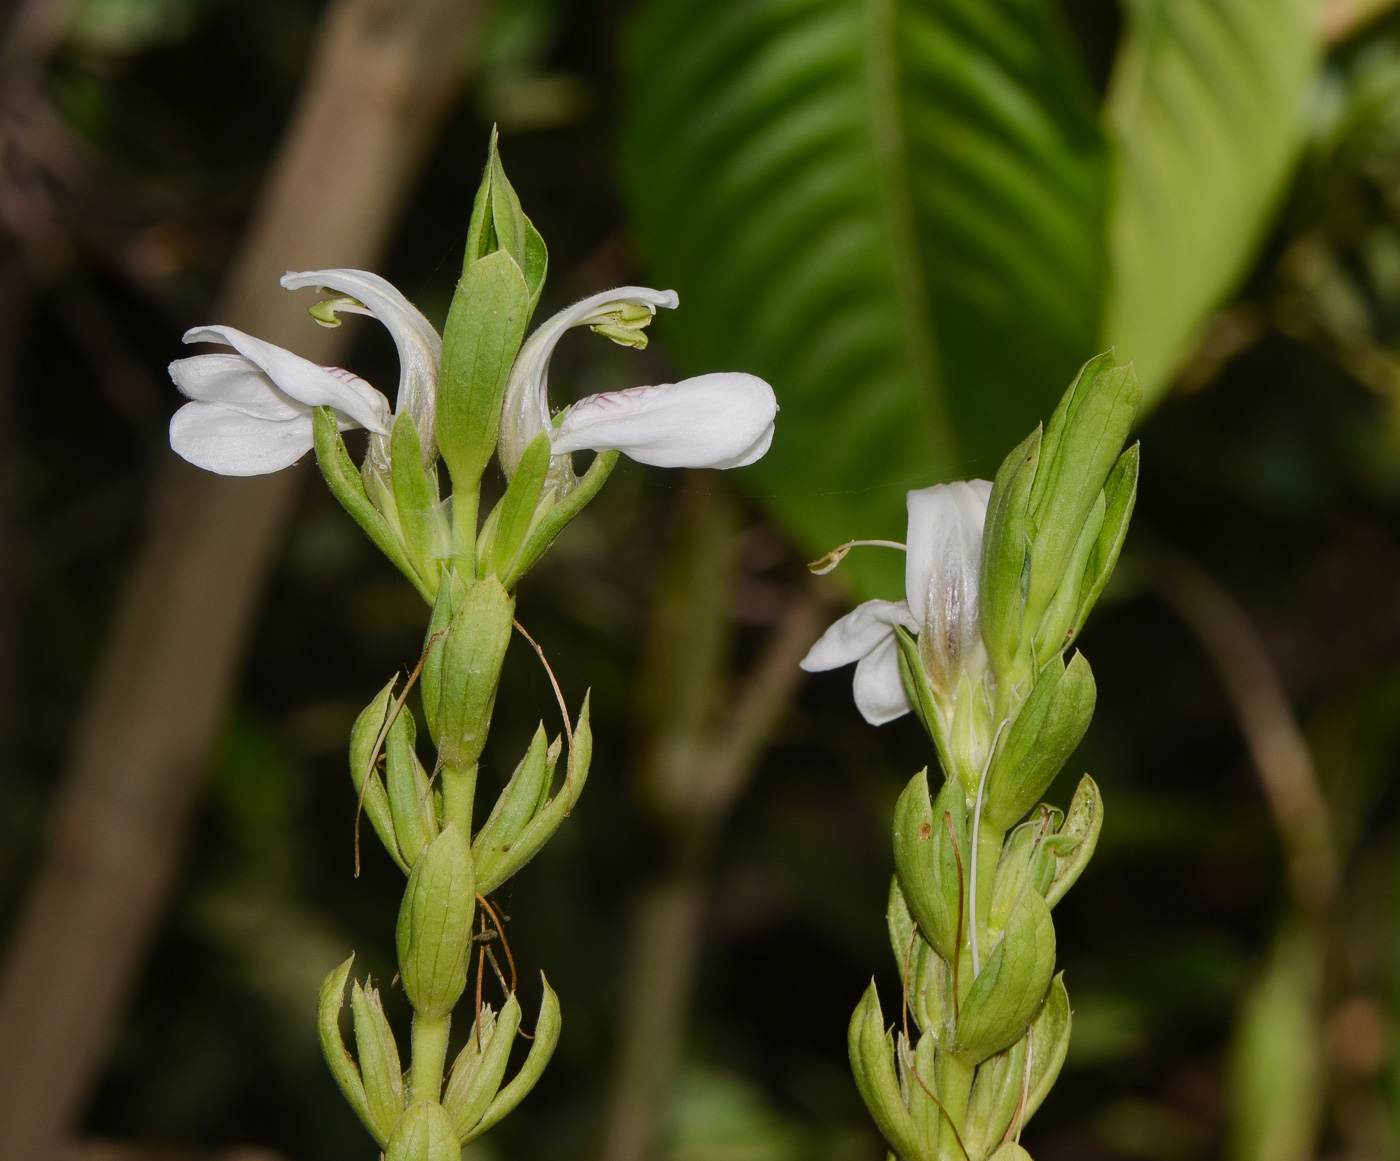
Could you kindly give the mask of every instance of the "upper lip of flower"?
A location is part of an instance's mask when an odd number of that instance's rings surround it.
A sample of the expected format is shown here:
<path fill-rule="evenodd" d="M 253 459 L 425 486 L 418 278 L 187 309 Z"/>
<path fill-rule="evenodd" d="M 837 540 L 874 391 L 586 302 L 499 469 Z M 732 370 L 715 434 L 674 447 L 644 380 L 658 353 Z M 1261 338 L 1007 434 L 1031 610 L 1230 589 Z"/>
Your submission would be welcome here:
<path fill-rule="evenodd" d="M 553 430 L 548 394 L 548 370 L 555 347 L 569 328 L 604 323 L 613 309 L 627 305 L 646 307 L 653 316 L 657 308 L 675 309 L 679 301 L 675 290 L 660 291 L 641 286 L 624 286 L 592 295 L 560 311 L 539 326 L 520 349 L 507 382 L 502 409 L 502 439 L 500 449 L 502 464 L 508 475 L 513 475 L 525 448 L 540 432 Z"/>
<path fill-rule="evenodd" d="M 372 315 L 384 325 L 395 342 L 400 364 L 399 384 L 394 413 L 412 415 L 418 428 L 425 464 L 436 460 L 435 427 L 436 391 L 442 354 L 442 339 L 429 321 L 400 291 L 384 278 L 371 272 L 344 268 L 285 273 L 279 283 L 288 290 L 316 286 L 348 297 L 329 303 L 329 310 Z"/>
<path fill-rule="evenodd" d="M 778 406 L 770 385 L 755 376 L 734 372 L 704 374 L 674 384 L 646 385 L 589 396 L 572 405 L 555 420 L 551 417 L 548 395 L 548 368 L 557 342 L 573 326 L 591 326 L 617 342 L 642 345 L 643 332 L 658 308 L 678 306 L 676 292 L 631 286 L 598 293 L 563 310 L 541 325 L 522 347 L 509 378 L 504 398 L 499 457 L 508 477 L 513 475 L 530 443 L 542 433 L 549 433 L 556 477 L 566 489 L 573 472 L 567 455 L 581 450 L 618 450 L 637 461 L 663 467 L 735 468 L 754 462 L 769 450 Z"/>
<path fill-rule="evenodd" d="M 338 367 L 325 367 L 230 326 L 210 325 L 190 329 L 183 338 L 186 343 L 214 342 L 232 347 L 235 353 L 197 355 L 172 362 L 169 373 L 190 401 L 171 418 L 171 440 L 176 451 L 197 464 L 225 474 L 259 474 L 288 466 L 311 449 L 313 442 L 312 409 L 329 405 L 336 413 L 342 428 L 360 426 L 372 432 L 371 455 L 391 427 L 393 416 L 386 397 L 366 381 Z M 288 272 L 281 281 L 286 289 L 319 286 L 344 296 L 326 305 L 332 319 L 337 311 L 371 314 L 392 333 L 400 358 L 398 413 L 409 412 L 419 428 L 426 463 L 436 459 L 433 424 L 441 340 L 431 325 L 387 280 L 369 272 L 346 269 Z M 217 418 L 220 412 L 245 416 L 252 422 L 230 426 Z"/>
<path fill-rule="evenodd" d="M 388 431 L 389 407 L 384 396 L 364 380 L 340 368 L 321 366 L 265 341 L 228 326 L 210 325 L 189 329 L 182 338 L 185 343 L 220 343 L 232 347 L 237 355 L 220 357 L 224 360 L 240 359 L 260 372 L 280 394 L 291 401 L 289 416 L 268 414 L 280 402 L 273 396 L 263 406 L 230 382 L 222 393 L 204 375 L 199 375 L 196 361 L 213 356 L 197 356 L 172 363 L 172 373 L 178 386 L 194 400 L 220 405 L 256 418 L 290 418 L 295 414 L 308 414 L 316 406 L 329 406 L 342 413 L 357 425 L 378 432 Z"/>

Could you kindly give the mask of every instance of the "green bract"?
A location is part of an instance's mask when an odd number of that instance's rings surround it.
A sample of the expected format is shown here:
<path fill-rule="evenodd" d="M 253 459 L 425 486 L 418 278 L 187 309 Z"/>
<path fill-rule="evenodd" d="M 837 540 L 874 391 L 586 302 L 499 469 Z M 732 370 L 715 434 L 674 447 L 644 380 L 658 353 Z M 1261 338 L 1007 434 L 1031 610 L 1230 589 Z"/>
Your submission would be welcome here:
<path fill-rule="evenodd" d="M 475 905 L 475 884 L 469 845 L 452 823 L 429 845 L 413 867 L 400 911 L 397 930 L 397 948 L 404 990 L 416 1012 L 431 1018 L 448 1015 L 465 988 L 472 919 Z"/>
<path fill-rule="evenodd" d="M 895 1155 L 904 1161 L 1021 1161 L 1020 1130 L 1047 1094 L 1065 1057 L 1071 1025 L 1068 995 L 1054 968 L 1056 940 L 1051 912 L 1092 856 L 1102 823 L 1102 804 L 1093 779 L 1083 776 L 1067 812 L 1038 803 L 1086 734 L 1097 697 L 1093 675 L 1083 654 L 1064 657 L 1114 568 L 1137 492 L 1138 450 L 1121 448 L 1135 417 L 1139 394 L 1132 366 L 1118 366 L 1110 353 L 1087 363 L 1043 430 L 1037 429 L 1005 459 L 990 491 L 982 533 L 979 588 L 971 589 L 955 538 L 933 560 L 934 584 L 961 584 L 956 593 L 919 594 L 922 605 L 936 612 L 978 601 L 977 629 L 959 628 L 961 653 L 987 659 L 954 675 L 929 673 L 924 634 L 949 631 L 943 621 L 925 621 L 917 633 L 905 627 L 913 617 L 900 612 L 890 631 L 908 704 L 930 735 L 946 780 L 934 794 L 923 771 L 910 782 L 896 805 L 893 833 L 895 869 L 888 911 L 889 931 L 914 1026 L 902 1014 L 891 1034 L 872 983 L 851 1021 L 849 1048 L 857 1086 Z M 915 560 L 914 499 L 912 493 L 909 556 Z"/>

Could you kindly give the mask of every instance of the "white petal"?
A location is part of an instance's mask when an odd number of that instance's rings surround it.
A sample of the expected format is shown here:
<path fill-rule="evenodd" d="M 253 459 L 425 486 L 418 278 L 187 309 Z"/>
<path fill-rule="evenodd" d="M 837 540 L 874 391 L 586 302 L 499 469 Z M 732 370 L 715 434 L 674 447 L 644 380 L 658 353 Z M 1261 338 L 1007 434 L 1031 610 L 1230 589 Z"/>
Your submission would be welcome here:
<path fill-rule="evenodd" d="M 879 648 L 883 642 L 893 639 L 892 626 L 897 624 L 917 632 L 917 624 L 912 620 L 906 603 L 872 600 L 863 603 L 831 625 L 810 650 L 800 664 L 802 669 L 811 672 L 830 670 L 861 660 Z"/>
<path fill-rule="evenodd" d="M 929 674 L 937 683 L 949 679 L 961 663 L 964 651 L 972 649 L 980 639 L 978 627 L 978 598 L 982 538 L 991 483 L 984 480 L 954 482 L 907 493 L 909 519 L 906 564 L 906 598 L 922 634 L 929 635 L 924 657 L 944 672 Z"/>
<path fill-rule="evenodd" d="M 181 392 L 190 399 L 210 403 L 257 418 L 276 421 L 286 420 L 309 414 L 310 410 L 306 405 L 296 402 L 277 388 L 257 366 L 239 354 L 221 353 L 195 356 L 174 361 L 169 366 L 170 376 Z"/>
<path fill-rule="evenodd" d="M 715 463 L 709 466 L 718 469 L 729 469 L 748 466 L 764 456 L 771 446 L 775 430 L 775 423 L 770 421 L 756 440 L 746 449 L 738 455 L 726 461 Z"/>
<path fill-rule="evenodd" d="M 330 406 L 352 419 L 360 426 L 381 434 L 387 431 L 390 414 L 387 399 L 367 382 L 341 369 L 323 367 L 283 349 L 228 326 L 213 325 L 190 329 L 182 340 L 187 343 L 209 342 L 227 344 L 254 364 L 283 392 L 294 400 L 309 406 Z"/>
<path fill-rule="evenodd" d="M 647 306 L 654 312 L 658 308 L 675 309 L 679 298 L 673 290 L 659 291 L 651 288 L 628 286 L 602 292 L 586 298 L 555 314 L 532 333 L 517 356 L 505 390 L 502 418 L 501 460 L 508 476 L 512 475 L 524 450 L 540 432 L 549 429 L 551 421 L 547 389 L 548 368 L 555 348 L 569 328 L 601 322 L 609 310 L 620 304 Z"/>
<path fill-rule="evenodd" d="M 388 329 L 396 345 L 400 363 L 400 376 L 396 412 L 407 411 L 414 416 L 421 432 L 432 434 L 438 374 L 442 350 L 442 340 L 426 317 L 392 284 L 377 274 L 360 270 L 339 268 L 285 273 L 280 284 L 289 290 L 311 286 L 322 287 L 354 298 Z M 354 307 L 340 307 L 352 311 Z"/>
<path fill-rule="evenodd" d="M 915 618 L 922 623 L 928 615 L 930 588 L 945 580 L 970 592 L 974 611 L 975 606 L 982 535 L 991 483 L 983 479 L 944 484 L 907 493 L 908 525 L 906 565 L 906 599 Z"/>
<path fill-rule="evenodd" d="M 858 709 L 870 724 L 878 726 L 901 717 L 911 709 L 899 670 L 896 641 L 891 635 L 858 663 L 854 677 L 854 698 Z"/>
<path fill-rule="evenodd" d="M 778 407 L 771 386 L 755 376 L 741 373 L 717 373 L 692 378 L 673 385 L 649 386 L 591 396 L 574 404 L 552 435 L 555 454 L 588 449 L 621 451 L 639 462 L 662 467 L 727 468 L 752 462 L 768 448 Z"/>
<path fill-rule="evenodd" d="M 314 441 L 312 417 L 310 413 L 286 420 L 261 419 L 214 404 L 196 401 L 186 404 L 177 411 L 170 421 L 170 441 L 173 449 L 192 464 L 218 474 L 233 476 L 254 476 L 279 471 L 293 464 L 312 449 Z"/>

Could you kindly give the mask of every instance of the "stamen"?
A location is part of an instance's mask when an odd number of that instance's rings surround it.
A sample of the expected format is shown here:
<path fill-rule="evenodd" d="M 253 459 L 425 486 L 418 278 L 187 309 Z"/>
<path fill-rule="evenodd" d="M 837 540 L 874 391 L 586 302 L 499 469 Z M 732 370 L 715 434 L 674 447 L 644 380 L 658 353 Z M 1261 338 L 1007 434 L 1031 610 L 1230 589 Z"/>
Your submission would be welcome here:
<path fill-rule="evenodd" d="M 853 540 L 839 546 L 813 562 L 808 563 L 807 568 L 815 575 L 825 575 L 835 569 L 853 548 L 863 546 L 892 548 L 907 552 L 907 546 L 903 543 L 890 540 L 871 539 L 873 540 Z"/>
<path fill-rule="evenodd" d="M 350 296 L 339 296 L 321 301 L 308 308 L 308 313 L 319 325 L 329 328 L 337 328 L 342 324 L 338 316 L 338 311 L 347 311 L 353 313 L 367 314 L 371 313 L 362 303 Z M 324 294 L 327 288 L 321 288 Z"/>

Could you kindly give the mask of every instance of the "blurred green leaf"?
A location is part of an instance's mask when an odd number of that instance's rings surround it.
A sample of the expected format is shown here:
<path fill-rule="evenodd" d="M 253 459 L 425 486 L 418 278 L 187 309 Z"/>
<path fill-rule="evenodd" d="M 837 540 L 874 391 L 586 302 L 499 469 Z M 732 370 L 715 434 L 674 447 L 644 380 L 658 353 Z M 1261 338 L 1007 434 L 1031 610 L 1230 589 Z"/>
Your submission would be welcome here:
<path fill-rule="evenodd" d="M 905 488 L 992 470 L 1002 454 L 1051 404 L 1096 343 L 1104 263 L 1105 155 L 1088 89 L 1051 4 L 1038 0 L 920 0 L 900 5 L 844 0 L 655 0 L 642 6 L 627 43 L 631 92 L 624 143 L 624 185 L 656 278 L 678 289 L 683 303 L 668 331 L 688 371 L 743 368 L 771 379 L 785 408 L 773 449 L 751 472 L 759 492 L 813 555 L 853 536 L 902 536 Z M 865 553 L 848 562 L 852 579 L 866 592 L 895 590 L 903 561 L 891 554 Z"/>
<path fill-rule="evenodd" d="M 1141 1004 L 1131 997 L 1108 991 L 1090 991 L 1077 994 L 1074 1000 L 1074 1026 L 1067 1057 L 1067 1067 L 1084 1068 L 1120 1062 L 1142 1053 L 1148 1041 L 1147 1019 Z"/>
<path fill-rule="evenodd" d="M 1106 116 L 1114 146 L 1114 191 L 1109 220 L 1111 276 L 1102 346 L 1114 345 L 1120 358 L 1135 362 L 1148 407 L 1166 391 L 1207 317 L 1244 277 L 1295 159 L 1303 128 L 1303 108 L 1318 59 L 1314 4 L 1307 0 L 1138 0 L 1128 5 L 1128 23 L 1110 87 Z"/>
<path fill-rule="evenodd" d="M 665 1161 L 796 1161 L 825 1153 L 806 1126 L 775 1109 L 762 1091 L 743 1078 L 723 1070 L 693 1065 L 684 1071 L 678 1081 L 671 1105 L 670 1139 Z"/>
<path fill-rule="evenodd" d="M 1232 1120 L 1226 1156 L 1233 1161 L 1303 1161 L 1315 1155 L 1323 1108 L 1324 1069 L 1320 1010 L 1322 1001 L 1324 948 L 1319 933 L 1295 924 L 1285 926 L 1277 937 L 1267 965 L 1241 1006 L 1230 1062 L 1229 1089 Z"/>
<path fill-rule="evenodd" d="M 1119 1156 L 1144 1159 L 1142 1161 L 1188 1161 L 1206 1154 L 1209 1146 L 1209 1130 L 1203 1124 L 1163 1105 L 1130 1098 L 1112 1102 L 1095 1117 L 1094 1125 L 1096 1136 Z"/>
<path fill-rule="evenodd" d="M 187 33 L 201 5 L 198 0 L 81 0 L 72 7 L 67 29 L 67 38 L 73 44 L 91 53 L 121 56 L 143 51 L 153 46 L 177 41 Z"/>

